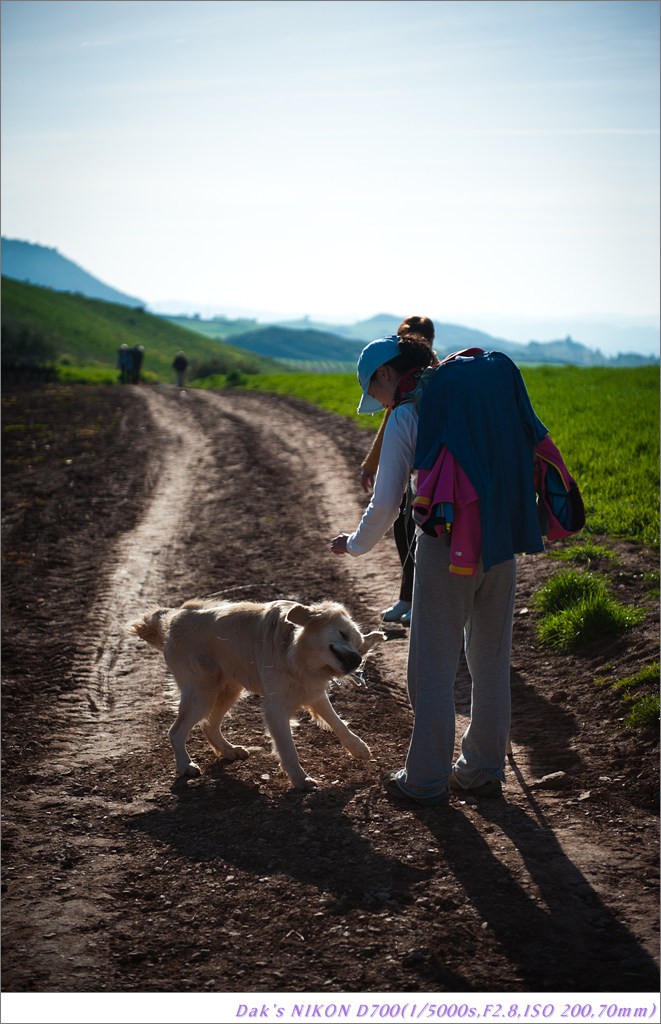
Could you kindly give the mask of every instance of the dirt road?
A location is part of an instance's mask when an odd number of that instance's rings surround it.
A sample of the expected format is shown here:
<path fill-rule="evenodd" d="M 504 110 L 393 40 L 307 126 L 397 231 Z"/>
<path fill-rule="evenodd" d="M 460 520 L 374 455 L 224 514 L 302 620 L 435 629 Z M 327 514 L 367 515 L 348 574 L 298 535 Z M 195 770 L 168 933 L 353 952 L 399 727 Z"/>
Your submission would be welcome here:
<path fill-rule="evenodd" d="M 87 390 L 84 402 L 72 388 L 7 394 L 4 423 L 24 423 L 6 438 L 3 508 L 4 600 L 3 989 L 7 992 L 655 992 L 658 986 L 658 737 L 626 733 L 615 698 L 593 678 L 606 671 L 624 675 L 657 657 L 658 608 L 640 574 L 657 566 L 655 554 L 619 544 L 617 564 L 600 567 L 616 576 L 622 599 L 644 604 L 650 614 L 632 634 L 577 657 L 550 655 L 537 646 L 528 605 L 532 589 L 557 566 L 547 556 L 521 557 L 513 653 L 513 752 L 504 801 L 452 801 L 448 810 L 409 810 L 392 804 L 380 789 L 381 773 L 402 763 L 412 722 L 404 687 L 407 632 L 397 626 L 367 664 L 365 688 L 338 688 L 333 705 L 373 749 L 371 763 L 348 759 L 334 738 L 303 719 L 295 735 L 302 762 L 323 785 L 315 794 L 294 793 L 271 753 L 255 697 L 240 702 L 228 734 L 252 750 L 246 762 L 216 763 L 198 730 L 189 748 L 204 770 L 201 779 L 175 783 L 167 734 L 175 706 L 161 656 L 126 634 L 125 623 L 154 605 L 175 605 L 192 596 L 342 600 L 365 627 L 376 628 L 380 611 L 397 596 L 399 566 L 391 537 L 362 560 L 331 556 L 329 538 L 356 524 L 365 501 L 356 473 L 370 437 L 347 422 L 294 401 L 253 393 L 141 388 Z M 471 695 L 465 667 L 457 683 L 458 737 Z"/>

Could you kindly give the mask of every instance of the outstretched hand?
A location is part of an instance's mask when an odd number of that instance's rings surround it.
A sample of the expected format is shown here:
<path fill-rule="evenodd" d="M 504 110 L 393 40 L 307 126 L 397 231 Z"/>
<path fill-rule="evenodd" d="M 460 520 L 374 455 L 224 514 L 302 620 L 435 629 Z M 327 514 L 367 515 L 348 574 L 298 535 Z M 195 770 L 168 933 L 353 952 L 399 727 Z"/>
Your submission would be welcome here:
<path fill-rule="evenodd" d="M 335 537 L 331 542 L 331 551 L 335 554 L 347 554 L 347 541 L 349 535 L 343 533 Z"/>

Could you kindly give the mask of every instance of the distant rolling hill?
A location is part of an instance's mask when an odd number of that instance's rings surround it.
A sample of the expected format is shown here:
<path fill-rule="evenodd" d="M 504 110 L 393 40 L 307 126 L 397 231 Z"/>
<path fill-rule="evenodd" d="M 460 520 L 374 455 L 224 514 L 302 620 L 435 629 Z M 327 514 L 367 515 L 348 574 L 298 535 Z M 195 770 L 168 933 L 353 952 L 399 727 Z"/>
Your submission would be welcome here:
<path fill-rule="evenodd" d="M 227 340 L 249 351 L 263 355 L 268 355 L 285 360 L 301 360 L 313 362 L 326 362 L 331 361 L 355 363 L 365 343 L 357 339 L 345 339 L 329 331 L 292 329 L 275 325 L 270 325 L 239 333 L 231 332 L 226 336 Z"/>
<path fill-rule="evenodd" d="M 27 349 L 38 350 L 41 360 L 47 353 L 55 362 L 115 367 L 118 347 L 124 342 L 131 346 L 141 344 L 145 349 L 143 370 L 159 379 L 172 380 L 172 361 L 177 351 L 183 350 L 191 364 L 201 368 L 208 367 L 222 373 L 237 370 L 248 373 L 269 372 L 281 368 L 271 360 L 261 358 L 244 350 L 215 341 L 137 308 L 35 286 L 2 277 L 2 350 L 3 366 L 18 362 Z"/>

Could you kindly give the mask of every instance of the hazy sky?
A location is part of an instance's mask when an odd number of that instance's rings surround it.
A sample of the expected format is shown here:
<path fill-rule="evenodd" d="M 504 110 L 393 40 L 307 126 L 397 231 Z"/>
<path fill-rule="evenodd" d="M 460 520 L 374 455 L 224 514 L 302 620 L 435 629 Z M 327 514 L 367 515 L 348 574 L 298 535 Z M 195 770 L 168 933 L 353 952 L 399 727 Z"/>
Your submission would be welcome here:
<path fill-rule="evenodd" d="M 168 300 L 341 320 L 383 312 L 424 312 L 476 324 L 491 315 L 659 314 L 659 5 L 655 0 L 464 2 L 304 2 L 211 2 L 3 1 L 2 6 L 2 233 L 53 247 L 104 281 L 153 305 Z"/>

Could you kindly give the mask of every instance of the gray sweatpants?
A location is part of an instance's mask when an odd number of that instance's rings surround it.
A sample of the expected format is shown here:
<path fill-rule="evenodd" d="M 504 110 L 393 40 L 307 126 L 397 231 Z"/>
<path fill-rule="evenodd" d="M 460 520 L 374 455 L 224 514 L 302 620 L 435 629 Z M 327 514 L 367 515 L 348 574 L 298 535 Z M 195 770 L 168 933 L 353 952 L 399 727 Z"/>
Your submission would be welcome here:
<path fill-rule="evenodd" d="M 510 690 L 510 653 L 516 578 L 516 559 L 511 559 L 483 572 L 481 564 L 475 577 L 460 576 L 449 572 L 449 548 L 444 540 L 422 535 L 417 538 L 414 589 L 408 664 L 408 689 L 415 720 L 405 767 L 397 776 L 401 789 L 412 796 L 436 796 L 446 789 L 451 769 L 462 786 L 469 788 L 491 780 L 503 780 L 511 713 Z M 455 737 L 454 685 L 463 644 L 472 681 L 471 717 L 456 764 L 452 767 Z"/>

